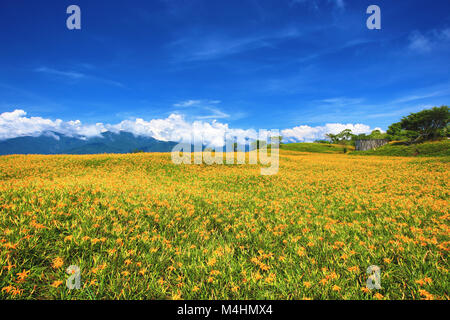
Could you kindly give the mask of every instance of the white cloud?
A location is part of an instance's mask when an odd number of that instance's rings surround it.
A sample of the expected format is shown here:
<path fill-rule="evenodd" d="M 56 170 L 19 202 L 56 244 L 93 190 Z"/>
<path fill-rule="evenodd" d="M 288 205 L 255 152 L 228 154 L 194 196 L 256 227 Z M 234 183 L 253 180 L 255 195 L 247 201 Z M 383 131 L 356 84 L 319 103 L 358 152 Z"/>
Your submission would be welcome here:
<path fill-rule="evenodd" d="M 299 4 L 306 4 L 310 6 L 315 10 L 318 10 L 320 5 L 321 5 L 322 0 L 291 0 L 290 4 L 292 5 Z M 336 8 L 340 9 L 344 9 L 345 7 L 345 1 L 343 0 L 327 0 L 326 2 L 333 4 Z"/>
<path fill-rule="evenodd" d="M 139 118 L 132 120 L 125 120 L 117 124 L 108 124 L 98 123 L 94 125 L 84 124 L 80 120 L 71 121 L 53 120 L 40 117 L 27 117 L 25 110 L 16 110 L 12 112 L 7 112 L 0 114 L 0 140 L 8 139 L 23 136 L 38 136 L 44 134 L 52 136 L 51 132 L 54 132 L 73 137 L 75 136 L 88 137 L 100 136 L 102 132 L 109 131 L 115 132 L 124 131 L 130 132 L 136 135 L 152 137 L 159 140 L 166 141 L 177 141 L 190 142 L 193 137 L 197 140 L 203 138 L 205 144 L 210 144 L 216 146 L 223 145 L 223 141 L 225 134 L 229 134 L 239 137 L 239 142 L 247 136 L 256 136 L 253 130 L 232 129 L 226 124 L 221 123 L 214 120 L 210 122 L 202 121 L 187 122 L 181 114 L 172 114 L 168 117 L 164 119 L 153 119 L 149 121 Z"/>
<path fill-rule="evenodd" d="M 409 49 L 416 52 L 421 53 L 427 53 L 433 50 L 441 48 L 448 45 L 450 42 L 450 28 L 439 30 L 433 30 L 428 32 L 424 34 L 418 31 L 414 31 L 410 34 L 409 39 Z"/>
<path fill-rule="evenodd" d="M 370 126 L 362 124 L 349 124 L 331 123 L 325 124 L 327 125 L 313 127 L 305 125 L 302 125 L 289 129 L 282 130 L 281 133 L 284 141 L 294 142 L 296 141 L 305 142 L 309 142 L 320 139 L 323 139 L 327 133 L 336 134 L 346 129 L 350 129 L 354 134 L 369 133 L 377 129 L 383 131 L 379 128 L 374 128 L 373 130 Z"/>
<path fill-rule="evenodd" d="M 179 107 L 186 107 L 193 106 L 197 105 L 201 103 L 201 100 L 185 100 L 187 101 L 178 102 L 180 103 L 176 103 L 172 106 Z"/>
<path fill-rule="evenodd" d="M 186 107 L 197 106 L 212 105 L 219 104 L 222 102 L 219 100 L 185 100 L 187 101 L 182 101 L 174 104 L 173 106 L 178 107 Z"/>
<path fill-rule="evenodd" d="M 343 8 L 345 7 L 345 3 L 344 0 L 334 0 L 335 3 L 338 8 Z"/>
<path fill-rule="evenodd" d="M 357 98 L 335 97 L 337 98 L 331 98 L 320 100 L 318 101 L 320 102 L 332 105 L 336 107 L 341 107 L 350 105 L 359 104 L 363 102 L 363 99 Z"/>
<path fill-rule="evenodd" d="M 69 79 L 73 81 L 78 81 L 82 79 L 86 79 L 95 81 L 114 86 L 121 87 L 125 87 L 122 83 L 104 78 L 75 71 L 63 71 L 50 68 L 44 66 L 34 69 L 35 73 L 36 72 L 53 76 L 61 77 Z"/>
<path fill-rule="evenodd" d="M 257 132 L 251 129 L 230 128 L 228 124 L 219 122 L 215 120 L 209 122 L 201 120 L 189 122 L 181 114 L 172 114 L 164 119 L 153 119 L 149 121 L 139 118 L 132 120 L 125 120 L 117 124 L 108 124 L 98 123 L 93 125 L 85 124 L 78 120 L 73 121 L 53 120 L 40 117 L 27 117 L 25 110 L 17 110 L 0 114 L 0 140 L 23 136 L 38 136 L 44 134 L 57 138 L 52 132 L 74 137 L 74 136 L 87 138 L 97 136 L 106 131 L 118 132 L 123 131 L 130 132 L 138 136 L 147 136 L 164 141 L 189 142 L 203 140 L 203 144 L 214 146 L 223 146 L 225 136 L 230 135 L 236 137 L 237 141 L 242 144 L 249 138 L 256 138 Z M 311 141 L 324 138 L 326 133 L 337 133 L 345 129 L 351 129 L 354 134 L 370 133 L 373 129 L 363 124 L 343 124 L 335 123 L 313 127 L 302 125 L 289 129 L 282 130 L 281 135 L 288 141 Z M 266 135 L 271 131 L 265 131 Z"/>
<path fill-rule="evenodd" d="M 194 141 L 201 141 L 205 144 L 213 146 L 222 146 L 224 143 L 224 138 L 226 134 L 236 136 L 239 142 L 244 142 L 245 137 L 255 136 L 255 130 L 232 129 L 226 124 L 221 123 L 214 120 L 210 122 L 201 121 L 187 122 L 181 114 L 171 114 L 167 119 L 154 119 L 147 121 L 141 119 L 129 120 L 125 120 L 118 124 L 104 126 L 109 130 L 114 132 L 123 131 L 131 132 L 136 135 L 149 136 L 162 141 L 180 141 L 190 143 Z"/>
<path fill-rule="evenodd" d="M 47 132 L 55 132 L 70 136 L 86 136 L 86 137 L 98 135 L 103 131 L 106 131 L 102 124 L 88 125 L 84 125 L 78 120 L 65 122 L 59 119 L 55 120 L 47 119 L 39 117 L 26 117 L 26 112 L 23 110 L 15 110 L 12 112 L 7 112 L 0 114 L 0 140 L 23 136 L 38 136 Z"/>
<path fill-rule="evenodd" d="M 195 119 L 201 120 L 208 119 L 218 119 L 229 118 L 230 115 L 220 110 L 215 106 L 222 102 L 219 100 L 186 100 L 173 104 L 174 107 L 183 108 L 191 108 L 191 113 Z M 193 109 L 196 109 L 197 112 L 192 112 Z"/>
<path fill-rule="evenodd" d="M 438 32 L 438 36 L 441 40 L 446 41 L 450 41 L 450 28 L 449 28 L 442 30 L 439 34 Z"/>
<path fill-rule="evenodd" d="M 84 78 L 87 76 L 85 74 L 77 72 L 71 71 L 63 71 L 57 70 L 50 68 L 45 67 L 41 67 L 34 70 L 36 71 L 34 72 L 45 73 L 60 76 L 67 77 L 73 79 L 79 79 Z"/>
<path fill-rule="evenodd" d="M 432 44 L 431 43 L 429 39 L 419 32 L 417 31 L 413 32 L 410 36 L 410 42 L 409 47 L 411 50 L 423 53 L 431 51 Z"/>
<path fill-rule="evenodd" d="M 182 38 L 175 41 L 170 44 L 175 50 L 174 62 L 178 62 L 211 60 L 253 50 L 269 47 L 281 42 L 298 37 L 301 32 L 295 28 L 286 28 L 288 29 L 279 30 L 275 32 L 263 33 L 242 36 L 238 35 L 214 34 L 209 33 L 205 34 L 195 31 L 188 35 L 184 32 Z"/>

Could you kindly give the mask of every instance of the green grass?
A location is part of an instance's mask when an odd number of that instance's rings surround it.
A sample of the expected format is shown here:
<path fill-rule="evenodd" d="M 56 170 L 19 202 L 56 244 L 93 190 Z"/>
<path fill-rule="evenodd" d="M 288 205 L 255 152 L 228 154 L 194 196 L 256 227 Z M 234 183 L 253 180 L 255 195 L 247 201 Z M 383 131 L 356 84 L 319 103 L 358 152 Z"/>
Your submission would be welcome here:
<path fill-rule="evenodd" d="M 290 143 L 288 144 L 280 144 L 280 148 L 284 150 L 303 152 L 322 153 L 330 153 L 334 154 L 339 153 L 344 153 L 344 147 L 347 147 L 347 150 L 351 150 L 355 148 L 352 146 L 345 146 L 332 144 L 312 143 Z"/>
<path fill-rule="evenodd" d="M 409 157 L 413 156 L 430 157 L 445 157 L 450 156 L 450 140 L 445 140 L 443 141 L 427 142 L 425 143 L 408 145 L 396 143 L 392 143 L 381 147 L 374 150 L 362 151 L 356 151 L 350 153 L 353 155 L 366 155 L 389 156 L 402 156 Z"/>

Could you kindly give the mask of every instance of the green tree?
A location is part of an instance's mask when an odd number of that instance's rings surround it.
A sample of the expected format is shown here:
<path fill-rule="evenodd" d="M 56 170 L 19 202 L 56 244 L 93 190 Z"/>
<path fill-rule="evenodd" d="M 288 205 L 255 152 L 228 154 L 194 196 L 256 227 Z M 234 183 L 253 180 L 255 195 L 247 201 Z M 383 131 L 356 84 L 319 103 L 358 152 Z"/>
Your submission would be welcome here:
<path fill-rule="evenodd" d="M 450 109 L 446 106 L 442 106 L 440 107 L 434 107 L 431 109 L 426 109 L 416 113 L 411 113 L 409 116 L 403 117 L 400 123 L 401 128 L 405 130 L 416 132 L 418 135 L 415 140 L 426 140 L 435 139 L 446 135 L 446 129 L 450 121 Z"/>
<path fill-rule="evenodd" d="M 377 130 L 373 130 L 368 137 L 370 139 L 385 139 L 387 138 L 387 134 L 386 133 L 382 133 L 380 130 L 376 129 Z"/>
<path fill-rule="evenodd" d="M 342 131 L 337 135 L 339 139 L 339 141 L 343 142 L 347 141 L 350 141 L 353 135 L 351 130 L 350 129 L 346 129 Z"/>
<path fill-rule="evenodd" d="M 387 138 L 392 141 L 394 140 L 398 140 L 400 141 L 405 140 L 409 140 L 414 139 L 418 137 L 418 133 L 411 131 L 402 129 L 401 122 L 397 122 L 392 124 L 388 127 L 387 133 Z"/>
<path fill-rule="evenodd" d="M 338 138 L 336 134 L 328 133 L 324 135 L 326 136 L 325 137 L 329 139 L 332 144 L 337 144 L 338 142 Z"/>
<path fill-rule="evenodd" d="M 396 136 L 400 136 L 402 134 L 402 130 L 401 123 L 399 122 L 391 124 L 388 128 L 387 133 L 387 134 L 394 137 Z"/>
<path fill-rule="evenodd" d="M 340 132 L 341 133 L 335 134 L 329 133 L 325 135 L 333 144 L 341 144 L 345 145 L 347 144 L 351 144 L 353 139 L 355 135 L 353 134 L 352 133 L 350 129 L 346 129 Z"/>
<path fill-rule="evenodd" d="M 266 145 L 267 145 L 267 142 L 263 140 L 257 140 L 253 142 L 252 143 L 252 149 L 255 150 L 262 148 Z"/>

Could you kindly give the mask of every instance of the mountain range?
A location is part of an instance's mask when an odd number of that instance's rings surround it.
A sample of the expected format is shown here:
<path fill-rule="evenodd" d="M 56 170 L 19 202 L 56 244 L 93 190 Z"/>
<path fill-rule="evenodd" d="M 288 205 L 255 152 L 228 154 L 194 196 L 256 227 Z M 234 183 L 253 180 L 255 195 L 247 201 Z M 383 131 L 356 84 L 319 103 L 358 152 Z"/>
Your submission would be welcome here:
<path fill-rule="evenodd" d="M 108 131 L 102 133 L 101 136 L 88 138 L 67 136 L 54 132 L 47 132 L 39 136 L 26 136 L 13 138 L 0 141 L 0 155 L 17 154 L 87 154 L 110 153 L 127 153 L 139 151 L 148 152 L 170 152 L 177 142 L 160 141 L 151 137 L 136 136 L 131 133 L 122 131 L 118 133 Z"/>

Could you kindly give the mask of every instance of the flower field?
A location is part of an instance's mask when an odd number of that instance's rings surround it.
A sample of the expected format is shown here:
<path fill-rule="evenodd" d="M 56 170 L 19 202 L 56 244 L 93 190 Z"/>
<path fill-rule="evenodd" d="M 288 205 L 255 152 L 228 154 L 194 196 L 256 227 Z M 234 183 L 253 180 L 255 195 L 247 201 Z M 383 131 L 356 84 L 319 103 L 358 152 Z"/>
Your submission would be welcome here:
<path fill-rule="evenodd" d="M 30 156 L 20 155 L 0 157 L 0 299 L 449 299 L 450 283 L 448 255 L 450 242 L 449 221 L 449 163 L 447 158 L 408 158 L 357 156 L 341 154 L 318 154 L 281 151 L 278 175 L 262 176 L 258 165 L 174 165 L 169 154 L 127 154 Z M 375 264 L 381 268 L 381 290 L 368 290 L 366 268 Z M 66 288 L 67 267 L 77 265 L 81 271 L 81 289 Z"/>

